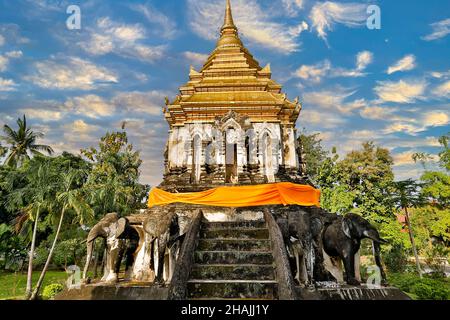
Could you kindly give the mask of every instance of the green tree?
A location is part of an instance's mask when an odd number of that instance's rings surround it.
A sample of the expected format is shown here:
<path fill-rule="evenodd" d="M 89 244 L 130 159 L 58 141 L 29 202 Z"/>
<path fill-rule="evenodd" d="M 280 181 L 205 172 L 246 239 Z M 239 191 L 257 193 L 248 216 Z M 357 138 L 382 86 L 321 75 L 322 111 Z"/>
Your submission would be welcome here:
<path fill-rule="evenodd" d="M 417 271 L 420 277 L 422 278 L 422 272 L 415 242 L 414 237 L 410 216 L 408 209 L 410 208 L 422 206 L 424 204 L 424 200 L 420 192 L 421 185 L 417 183 L 411 179 L 407 180 L 394 182 L 393 187 L 393 191 L 390 198 L 393 202 L 397 209 L 402 210 L 405 214 L 406 221 L 411 245 L 415 259 Z"/>
<path fill-rule="evenodd" d="M 68 173 L 60 172 L 59 182 L 61 180 L 61 189 L 56 196 L 56 201 L 60 210 L 59 217 L 59 221 L 55 236 L 46 261 L 31 298 L 33 301 L 38 295 L 41 287 L 47 270 L 53 255 L 55 249 L 64 219 L 66 211 L 72 210 L 76 213 L 81 225 L 88 218 L 93 218 L 93 211 L 84 200 L 84 192 L 79 186 L 79 181 L 85 179 L 82 177 L 86 176 L 86 172 L 82 170 L 77 170 L 71 169 Z"/>
<path fill-rule="evenodd" d="M 126 214 L 132 211 L 143 207 L 142 201 L 148 193 L 149 186 L 139 184 L 139 178 L 140 174 L 139 169 L 142 162 L 139 151 L 133 151 L 133 145 L 129 143 L 126 132 L 115 132 L 113 133 L 108 133 L 102 138 L 97 149 L 92 147 L 81 151 L 84 156 L 92 163 L 92 170 L 87 180 L 86 187 L 89 191 L 91 204 L 97 214 L 102 216 L 109 212 L 117 212 Z"/>
<path fill-rule="evenodd" d="M 393 161 L 387 149 L 375 146 L 372 142 L 368 142 L 362 144 L 362 149 L 348 153 L 343 160 L 339 160 L 336 150 L 333 150 L 331 158 L 327 158 L 322 164 L 319 170 L 318 179 L 318 184 L 322 191 L 321 203 L 323 207 L 333 212 L 345 213 L 352 210 L 360 214 L 374 223 L 386 222 L 393 219 L 393 209 L 388 197 L 389 192 L 394 178 L 392 167 Z"/>
<path fill-rule="evenodd" d="M 302 148 L 302 159 L 306 166 L 306 172 L 308 176 L 312 181 L 316 181 L 317 175 L 319 174 L 319 170 L 322 164 L 327 158 L 328 152 L 324 150 L 322 145 L 322 141 L 319 137 L 320 135 L 319 133 L 313 134 L 308 134 L 304 130 L 298 138 L 298 143 Z"/>
<path fill-rule="evenodd" d="M 22 165 L 25 159 L 30 159 L 30 155 L 44 155 L 40 152 L 43 151 L 50 155 L 53 154 L 53 150 L 50 146 L 39 144 L 37 144 L 37 139 L 42 138 L 44 134 L 32 131 L 27 125 L 25 114 L 22 119 L 18 118 L 17 123 L 18 127 L 17 131 L 5 124 L 3 129 L 5 136 L 0 137 L 9 145 L 7 156 L 5 162 L 6 165 L 16 167 Z"/>

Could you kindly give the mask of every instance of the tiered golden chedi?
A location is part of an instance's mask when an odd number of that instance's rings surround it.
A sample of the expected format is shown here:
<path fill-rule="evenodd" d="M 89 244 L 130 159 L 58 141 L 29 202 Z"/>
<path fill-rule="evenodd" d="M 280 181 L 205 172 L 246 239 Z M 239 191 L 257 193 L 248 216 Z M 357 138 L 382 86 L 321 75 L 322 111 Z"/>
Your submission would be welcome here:
<path fill-rule="evenodd" d="M 302 109 L 298 99 L 291 101 L 281 92 L 282 86 L 271 79 L 270 65 L 262 68 L 243 44 L 233 20 L 230 1 L 228 0 L 226 8 L 224 23 L 216 46 L 201 70 L 197 72 L 191 67 L 188 83 L 180 87 L 180 93 L 172 102 L 166 101 L 165 117 L 170 126 L 169 139 L 166 151 L 166 176 L 162 186 L 168 188 L 187 184 L 201 186 L 229 183 L 234 184 L 263 183 L 290 180 L 278 177 L 280 172 L 295 172 L 299 165 L 297 154 L 295 124 Z"/>

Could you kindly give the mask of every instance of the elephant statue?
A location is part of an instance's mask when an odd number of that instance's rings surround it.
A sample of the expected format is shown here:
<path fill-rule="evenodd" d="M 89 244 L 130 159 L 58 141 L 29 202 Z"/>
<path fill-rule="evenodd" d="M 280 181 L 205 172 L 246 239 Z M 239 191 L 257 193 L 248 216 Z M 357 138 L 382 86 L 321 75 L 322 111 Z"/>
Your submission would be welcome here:
<path fill-rule="evenodd" d="M 89 232 L 87 240 L 87 256 L 83 274 L 83 280 L 86 281 L 87 272 L 93 255 L 94 243 L 97 238 L 102 238 L 105 240 L 106 248 L 106 256 L 105 271 L 101 281 L 104 282 L 118 282 L 118 274 L 120 267 L 122 258 L 125 250 L 127 257 L 127 272 L 129 271 L 134 259 L 133 255 L 138 243 L 137 232 L 129 224 L 128 220 L 125 218 L 120 218 L 117 213 L 110 213 L 105 215 Z M 126 242 L 128 238 L 129 240 L 128 246 Z"/>
<path fill-rule="evenodd" d="M 385 274 L 381 263 L 380 252 L 380 244 L 387 242 L 381 238 L 377 230 L 367 220 L 356 214 L 350 213 L 345 216 L 336 216 L 332 222 L 324 227 L 322 238 L 323 242 L 323 250 L 327 257 L 323 260 L 330 260 L 336 266 L 340 259 L 343 262 L 346 275 L 346 283 L 350 285 L 360 285 L 359 276 L 359 270 L 355 274 L 355 268 L 359 269 L 359 252 L 362 239 L 367 238 L 373 240 L 373 251 L 376 264 L 380 270 L 383 285 L 387 283 Z M 339 281 L 339 276 L 330 270 L 330 271 Z"/>
<path fill-rule="evenodd" d="M 170 280 L 175 263 L 177 253 L 184 236 L 180 234 L 180 228 L 178 218 L 178 216 L 172 207 L 168 212 L 155 212 L 147 217 L 143 225 L 145 236 L 145 241 L 147 248 L 151 248 L 149 251 L 151 259 L 150 268 L 154 270 L 155 276 L 155 283 L 160 284 L 164 284 L 164 269 L 166 269 L 166 280 Z M 165 258 L 168 253 L 168 259 Z"/>
<path fill-rule="evenodd" d="M 313 285 L 321 260 L 321 250 L 317 250 L 321 244 L 320 234 L 322 230 L 323 225 L 319 215 L 309 212 L 310 210 L 297 209 L 294 211 L 289 211 L 286 218 L 278 219 L 277 221 L 283 235 L 289 257 L 294 261 L 295 267 L 293 267 L 295 274 L 294 278 L 299 284 L 307 286 Z"/>

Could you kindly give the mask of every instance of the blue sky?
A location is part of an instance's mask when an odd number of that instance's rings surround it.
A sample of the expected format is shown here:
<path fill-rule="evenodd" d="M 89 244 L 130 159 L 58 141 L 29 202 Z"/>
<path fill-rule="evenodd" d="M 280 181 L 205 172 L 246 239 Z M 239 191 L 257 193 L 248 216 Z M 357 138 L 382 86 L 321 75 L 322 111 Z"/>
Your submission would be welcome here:
<path fill-rule="evenodd" d="M 19 115 L 26 113 L 33 127 L 46 134 L 43 142 L 52 145 L 57 152 L 65 150 L 76 153 L 82 148 L 94 145 L 107 130 L 119 130 L 122 121 L 127 121 L 127 130 L 135 147 L 141 150 L 143 159 L 142 180 L 153 185 L 160 183 L 163 169 L 162 153 L 169 130 L 161 114 L 165 96 L 173 97 L 187 80 L 190 64 L 199 69 L 214 47 L 223 18 L 225 0 L 108 1 L 102 0 L 71 1 L 59 0 L 0 0 L 0 125 L 14 123 Z M 419 177 L 422 167 L 412 162 L 411 155 L 417 151 L 437 154 L 439 150 L 438 137 L 450 131 L 450 2 L 438 0 L 418 1 L 387 1 L 232 0 L 234 18 L 246 46 L 263 66 L 270 62 L 274 79 L 281 83 L 290 100 L 299 95 L 303 108 L 297 127 L 320 133 L 326 147 L 336 146 L 342 154 L 359 147 L 362 142 L 370 140 L 390 149 L 395 159 L 395 172 L 398 179 Z M 367 7 L 374 4 L 381 8 L 381 30 L 371 30 L 366 27 Z M 69 30 L 66 26 L 68 5 L 78 5 L 81 10 L 81 30 Z"/>

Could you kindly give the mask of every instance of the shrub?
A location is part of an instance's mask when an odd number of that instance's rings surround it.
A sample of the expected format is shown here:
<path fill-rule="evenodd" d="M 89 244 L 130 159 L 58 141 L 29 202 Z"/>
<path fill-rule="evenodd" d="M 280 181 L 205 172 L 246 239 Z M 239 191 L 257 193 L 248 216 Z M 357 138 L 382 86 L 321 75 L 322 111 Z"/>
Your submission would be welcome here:
<path fill-rule="evenodd" d="M 424 300 L 446 300 L 450 299 L 450 283 L 445 279 L 434 279 L 427 277 L 421 278 L 414 274 L 390 274 L 389 279 L 390 283 L 394 285 L 403 291 L 414 295 L 417 299 Z"/>
<path fill-rule="evenodd" d="M 43 290 L 42 294 L 42 298 L 45 300 L 50 300 L 54 299 L 54 297 L 64 289 L 64 286 L 61 284 L 49 284 L 51 285 L 47 285 Z"/>
<path fill-rule="evenodd" d="M 407 265 L 407 253 L 404 247 L 400 245 L 394 245 L 389 251 L 383 254 L 383 258 L 384 262 L 386 265 L 388 270 L 392 272 L 404 272 Z"/>

